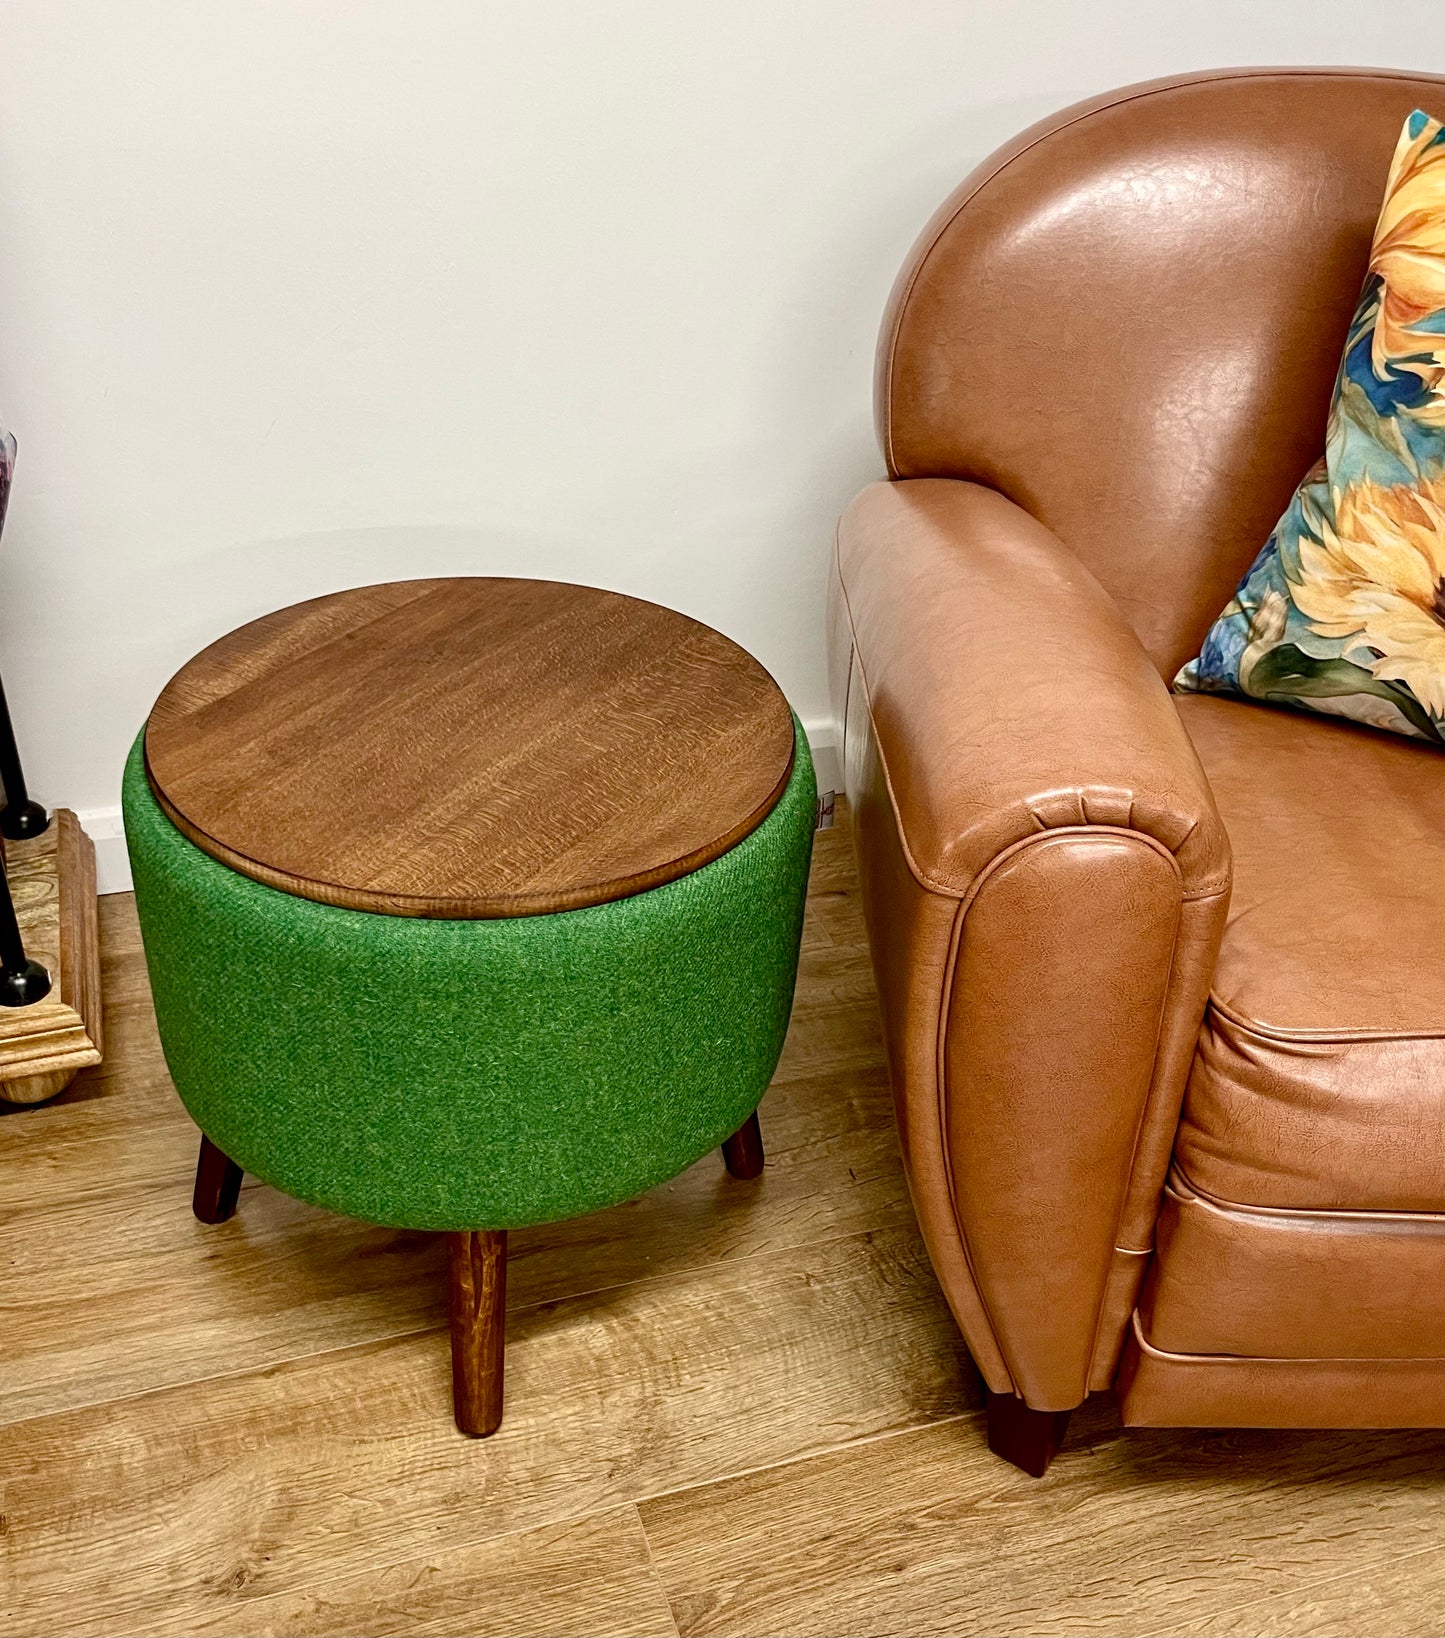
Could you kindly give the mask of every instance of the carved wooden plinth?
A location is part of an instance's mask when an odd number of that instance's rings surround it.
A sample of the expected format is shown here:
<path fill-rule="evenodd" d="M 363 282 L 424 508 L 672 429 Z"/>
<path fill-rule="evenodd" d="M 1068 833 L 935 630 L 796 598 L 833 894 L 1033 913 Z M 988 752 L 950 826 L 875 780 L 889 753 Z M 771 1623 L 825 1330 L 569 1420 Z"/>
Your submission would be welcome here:
<path fill-rule="evenodd" d="M 101 1006 L 94 846 L 71 811 L 60 809 L 41 837 L 4 843 L 8 880 L 27 956 L 42 963 L 52 975 L 52 988 L 42 1000 L 20 1008 L 0 1008 L 0 1100 L 29 1105 L 56 1096 L 82 1068 L 101 1062 L 102 1053 Z"/>

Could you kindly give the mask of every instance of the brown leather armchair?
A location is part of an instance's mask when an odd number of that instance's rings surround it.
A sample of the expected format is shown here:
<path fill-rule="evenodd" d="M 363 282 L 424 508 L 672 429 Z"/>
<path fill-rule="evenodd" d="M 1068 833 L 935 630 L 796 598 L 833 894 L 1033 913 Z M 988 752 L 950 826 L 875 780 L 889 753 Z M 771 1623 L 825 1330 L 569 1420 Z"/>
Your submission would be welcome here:
<path fill-rule="evenodd" d="M 1196 648 L 1322 446 L 1327 403 L 1397 133 L 1413 106 L 1445 116 L 1445 80 L 1388 71 L 1281 69 L 1194 76 L 1126 88 L 1038 124 L 977 169 L 930 222 L 898 281 L 880 341 L 877 416 L 890 479 L 864 490 L 841 520 L 830 620 L 834 694 L 845 725 L 847 785 L 910 1188 L 934 1267 L 988 1388 L 990 1445 L 1032 1472 L 1043 1472 L 1072 1409 L 1090 1392 L 1116 1386 L 1129 1425 L 1445 1426 L 1445 757 L 1400 737 L 1218 697 L 1171 696 L 1166 682 Z"/>

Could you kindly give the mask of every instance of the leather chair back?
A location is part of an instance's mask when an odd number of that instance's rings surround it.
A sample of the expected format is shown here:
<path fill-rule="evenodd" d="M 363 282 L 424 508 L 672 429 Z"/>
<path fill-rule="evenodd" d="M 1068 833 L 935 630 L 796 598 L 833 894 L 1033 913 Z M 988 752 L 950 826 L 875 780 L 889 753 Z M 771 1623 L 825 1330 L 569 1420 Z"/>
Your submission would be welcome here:
<path fill-rule="evenodd" d="M 1445 79 L 1384 70 L 1264 69 L 1191 76 L 1138 85 L 1077 106 L 1036 125 L 985 162 L 953 194 L 925 229 L 897 282 L 879 344 L 877 419 L 891 475 L 961 477 L 995 487 L 1043 522 L 1077 553 L 1118 601 L 1166 677 L 1190 656 L 1277 520 L 1298 480 L 1323 452 L 1325 417 L 1346 329 L 1358 295 L 1393 147 L 1405 116 L 1416 106 L 1445 118 Z"/>

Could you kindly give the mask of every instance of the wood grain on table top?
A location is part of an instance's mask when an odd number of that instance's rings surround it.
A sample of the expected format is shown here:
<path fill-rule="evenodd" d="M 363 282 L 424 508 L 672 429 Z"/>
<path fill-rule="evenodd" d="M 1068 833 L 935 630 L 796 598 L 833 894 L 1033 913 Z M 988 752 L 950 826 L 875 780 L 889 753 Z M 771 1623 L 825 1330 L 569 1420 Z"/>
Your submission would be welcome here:
<path fill-rule="evenodd" d="M 247 876 L 320 902 L 394 914 L 462 919 L 536 914 L 608 902 L 674 880 L 715 859 L 751 832 L 775 805 L 791 773 L 795 738 L 788 703 L 763 667 L 731 640 L 680 613 L 615 593 L 562 583 L 478 577 L 397 582 L 336 593 L 267 615 L 217 641 L 182 668 L 163 691 L 149 719 L 144 747 L 151 786 L 171 820 L 203 850 Z"/>

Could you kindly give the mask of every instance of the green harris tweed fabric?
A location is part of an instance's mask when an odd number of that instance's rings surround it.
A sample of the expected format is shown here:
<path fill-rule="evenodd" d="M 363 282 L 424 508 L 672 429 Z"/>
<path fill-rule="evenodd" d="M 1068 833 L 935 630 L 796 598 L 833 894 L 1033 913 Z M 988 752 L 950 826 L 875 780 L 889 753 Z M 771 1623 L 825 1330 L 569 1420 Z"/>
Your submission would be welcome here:
<path fill-rule="evenodd" d="M 165 1057 L 179 1094 L 201 1129 L 243 1168 L 292 1196 L 372 1223 L 431 1230 L 517 1227 L 562 1219 L 620 1202 L 678 1173 L 736 1129 L 756 1106 L 776 1066 L 791 1009 L 813 832 L 816 781 L 797 720 L 796 767 L 781 799 L 759 828 L 719 859 L 672 883 L 610 904 L 530 918 L 446 921 L 387 916 L 322 905 L 260 884 L 209 858 L 171 825 L 148 788 L 139 739 L 127 764 L 123 806 L 140 921 Z"/>

